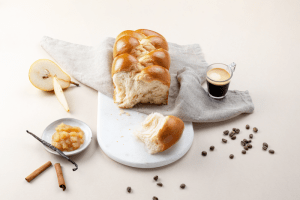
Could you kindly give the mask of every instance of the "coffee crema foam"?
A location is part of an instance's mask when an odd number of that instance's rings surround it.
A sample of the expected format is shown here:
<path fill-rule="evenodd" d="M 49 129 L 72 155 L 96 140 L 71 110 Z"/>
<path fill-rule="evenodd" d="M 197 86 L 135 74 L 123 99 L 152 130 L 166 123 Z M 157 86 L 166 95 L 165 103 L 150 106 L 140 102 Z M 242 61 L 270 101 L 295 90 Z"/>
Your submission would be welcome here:
<path fill-rule="evenodd" d="M 207 78 L 208 76 L 210 78 L 206 80 L 215 85 L 224 85 L 229 83 L 231 81 L 229 80 L 231 76 L 229 72 L 224 69 L 220 68 L 214 68 L 212 69 L 207 72 Z M 227 80 L 229 81 L 226 81 Z M 216 81 L 218 82 L 215 82 Z"/>

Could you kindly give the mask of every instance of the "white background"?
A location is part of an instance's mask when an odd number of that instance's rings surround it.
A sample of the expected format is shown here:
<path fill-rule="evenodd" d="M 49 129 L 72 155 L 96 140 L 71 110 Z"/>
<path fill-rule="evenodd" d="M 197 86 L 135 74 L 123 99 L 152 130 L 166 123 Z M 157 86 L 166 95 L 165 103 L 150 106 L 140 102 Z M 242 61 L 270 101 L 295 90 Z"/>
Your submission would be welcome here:
<path fill-rule="evenodd" d="M 1 161 L 0 166 L 0 199 L 120 199 L 124 200 L 151 199 L 156 195 L 160 200 L 179 199 L 241 199 L 245 200 L 270 199 L 300 199 L 300 175 L 299 168 L 300 134 L 299 130 L 300 120 L 299 90 L 300 82 L 299 50 L 300 44 L 300 1 L 213 1 L 166 1 L 162 0 L 142 1 L 128 0 L 124 1 L 58 0 L 46 1 L 36 0 L 18 1 L 0 0 L 0 60 L 1 76 L 0 89 L 1 93 L 0 102 L 1 131 L 0 148 Z M 70 113 L 65 112 L 53 93 L 42 92 L 31 85 L 28 79 L 28 71 L 31 64 L 37 59 L 50 57 L 38 44 L 43 35 L 79 44 L 96 45 L 105 36 L 115 37 L 123 30 L 141 28 L 151 29 L 163 34 L 168 41 L 180 44 L 200 43 L 208 63 L 220 62 L 227 63 L 236 62 L 237 66 L 230 89 L 249 90 L 255 106 L 254 114 L 240 116 L 227 122 L 203 124 L 194 124 L 195 136 L 192 148 L 182 159 L 168 166 L 156 169 L 137 169 L 124 166 L 113 161 L 102 152 L 96 140 L 97 92 L 85 86 L 78 88 L 72 87 L 64 91 L 70 106 Z M 79 171 L 72 172 L 73 165 L 58 156 L 49 153 L 33 138 L 26 133 L 27 129 L 40 136 L 46 126 L 55 120 L 64 117 L 73 117 L 85 122 L 92 128 L 94 139 L 90 146 L 85 152 L 72 158 L 79 164 Z M 23 179 L 34 170 L 49 160 L 53 163 L 59 162 L 62 166 L 67 188 L 64 192 L 58 187 L 55 170 L 52 166 L 29 184 Z M 241 154 L 240 140 L 247 137 L 252 131 L 244 129 L 246 124 L 258 127 L 259 132 L 254 134 L 253 147 L 246 155 Z M 235 141 L 229 140 L 227 144 L 221 144 L 222 132 L 233 127 L 241 128 L 241 132 Z M 262 142 L 267 142 L 276 153 L 272 155 L 262 150 Z M 164 186 L 158 188 L 152 178 L 157 174 Z M 184 191 L 178 187 L 181 183 L 188 185 Z M 125 191 L 129 185 L 133 191 L 130 195 Z M 207 157 L 200 156 L 203 150 L 208 151 Z M 211 144 L 215 146 L 214 152 L 208 152 Z M 229 160 L 229 154 L 235 154 L 234 160 Z"/>

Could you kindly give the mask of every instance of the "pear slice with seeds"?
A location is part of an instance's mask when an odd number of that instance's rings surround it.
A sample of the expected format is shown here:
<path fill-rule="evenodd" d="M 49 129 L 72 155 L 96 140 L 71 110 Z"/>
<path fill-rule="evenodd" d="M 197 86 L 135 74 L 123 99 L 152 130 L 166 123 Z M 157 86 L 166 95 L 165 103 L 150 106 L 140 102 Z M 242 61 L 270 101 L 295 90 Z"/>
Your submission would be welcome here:
<path fill-rule="evenodd" d="M 58 78 L 57 80 L 56 76 L 53 77 L 53 81 L 54 91 L 56 96 L 58 100 L 67 112 L 69 112 L 69 107 L 66 99 L 61 86 L 59 83 Z"/>
<path fill-rule="evenodd" d="M 57 64 L 50 60 L 46 59 L 40 59 L 33 63 L 30 68 L 29 73 L 29 79 L 32 84 L 37 88 L 44 91 L 53 91 L 54 89 L 53 81 L 53 77 L 56 76 L 60 86 L 64 89 L 68 88 L 70 85 L 70 83 L 74 84 L 78 86 L 80 86 L 78 84 L 71 81 L 71 77 L 62 70 Z"/>

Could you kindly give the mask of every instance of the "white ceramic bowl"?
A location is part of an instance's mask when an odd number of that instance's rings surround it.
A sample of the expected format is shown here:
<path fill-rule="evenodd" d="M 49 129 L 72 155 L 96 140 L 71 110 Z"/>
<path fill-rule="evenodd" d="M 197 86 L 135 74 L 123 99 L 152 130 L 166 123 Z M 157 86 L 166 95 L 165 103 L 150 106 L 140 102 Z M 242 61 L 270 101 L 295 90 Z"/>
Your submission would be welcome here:
<path fill-rule="evenodd" d="M 64 154 L 68 156 L 74 155 L 79 153 L 86 149 L 91 142 L 92 138 L 92 132 L 89 126 L 83 122 L 79 120 L 71 118 L 63 118 L 53 122 L 49 125 L 47 126 L 42 135 L 42 139 L 46 141 L 51 144 L 52 139 L 52 135 L 56 132 L 55 128 L 62 123 L 68 125 L 80 127 L 84 133 L 84 143 L 76 150 L 68 152 L 67 151 L 63 151 Z M 44 146 L 44 147 L 48 152 L 59 155 L 58 153 Z"/>

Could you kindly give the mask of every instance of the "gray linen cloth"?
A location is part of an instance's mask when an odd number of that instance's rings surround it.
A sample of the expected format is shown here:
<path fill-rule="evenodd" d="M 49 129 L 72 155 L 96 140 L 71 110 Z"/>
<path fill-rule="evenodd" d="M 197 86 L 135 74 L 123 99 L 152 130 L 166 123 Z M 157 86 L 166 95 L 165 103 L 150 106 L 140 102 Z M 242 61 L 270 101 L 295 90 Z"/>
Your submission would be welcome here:
<path fill-rule="evenodd" d="M 207 64 L 204 59 L 204 56 L 200 47 L 198 44 L 188 45 L 178 45 L 173 43 L 169 43 L 169 51 L 171 59 L 171 65 L 170 69 L 171 79 L 171 83 L 169 95 L 168 105 L 138 104 L 132 110 L 147 114 L 158 112 L 164 115 L 173 115 L 179 117 L 184 121 L 197 122 L 217 122 L 227 120 L 237 116 L 243 113 L 253 113 L 254 107 L 248 91 L 228 91 L 227 96 L 221 100 L 217 100 L 210 98 L 202 86 L 202 84 L 206 79 L 206 74 Z M 113 53 L 114 38 L 107 38 L 96 46 L 87 46 L 70 43 L 44 36 L 40 44 L 56 62 L 68 73 L 73 77 L 82 83 L 110 97 L 113 97 L 113 87 L 111 75 L 111 69 Z"/>

